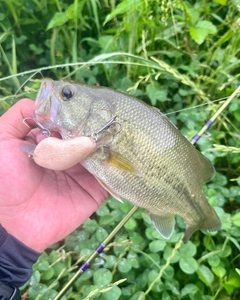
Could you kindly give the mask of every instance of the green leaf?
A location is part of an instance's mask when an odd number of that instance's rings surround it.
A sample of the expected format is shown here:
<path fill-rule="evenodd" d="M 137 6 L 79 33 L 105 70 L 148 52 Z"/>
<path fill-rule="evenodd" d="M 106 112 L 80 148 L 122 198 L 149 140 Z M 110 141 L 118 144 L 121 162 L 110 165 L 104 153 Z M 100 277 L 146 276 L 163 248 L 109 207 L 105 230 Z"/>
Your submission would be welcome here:
<path fill-rule="evenodd" d="M 232 216 L 232 221 L 234 225 L 240 227 L 240 212 Z"/>
<path fill-rule="evenodd" d="M 130 264 L 133 268 L 139 268 L 140 263 L 138 255 L 136 253 L 132 251 L 130 251 L 127 256 L 127 259 Z"/>
<path fill-rule="evenodd" d="M 172 300 L 172 298 L 167 291 L 164 291 L 162 295 L 161 300 Z"/>
<path fill-rule="evenodd" d="M 200 10 L 193 7 L 189 7 L 191 8 L 187 8 L 187 12 L 188 16 L 191 21 L 191 24 L 195 24 L 199 19 L 200 14 Z"/>
<path fill-rule="evenodd" d="M 220 265 L 218 266 L 212 267 L 212 270 L 214 274 L 220 278 L 224 277 L 226 273 L 226 270 Z"/>
<path fill-rule="evenodd" d="M 137 223 L 135 219 L 133 218 L 129 219 L 125 224 L 124 227 L 126 230 L 130 230 L 131 231 L 136 229 L 137 225 Z"/>
<path fill-rule="evenodd" d="M 179 250 L 179 254 L 181 257 L 185 257 L 188 258 L 195 255 L 197 251 L 197 247 L 196 249 L 195 243 L 194 245 L 190 240 L 187 244 L 183 244 Z"/>
<path fill-rule="evenodd" d="M 117 286 L 112 286 L 111 290 L 108 291 L 102 294 L 102 299 L 109 300 L 114 300 L 112 299 L 116 300 L 114 299 L 118 300 L 121 296 L 122 292 L 120 288 Z"/>
<path fill-rule="evenodd" d="M 94 285 L 95 285 L 99 288 L 103 287 L 110 283 L 112 280 L 112 274 L 109 270 L 105 268 L 101 268 L 101 269 L 96 270 L 93 275 L 93 279 Z"/>
<path fill-rule="evenodd" d="M 29 47 L 33 52 L 34 54 L 39 55 L 43 53 L 44 51 L 44 49 L 40 47 L 41 48 L 38 47 L 34 44 L 30 44 Z"/>
<path fill-rule="evenodd" d="M 111 35 L 102 35 L 99 39 L 98 41 L 101 48 L 103 49 L 104 53 L 107 53 L 111 51 L 113 46 L 113 36 Z"/>
<path fill-rule="evenodd" d="M 231 271 L 230 278 L 226 283 L 230 284 L 235 287 L 238 287 L 239 289 L 240 285 L 240 271 L 239 273 L 235 271 Z M 236 270 L 238 270 L 237 268 Z"/>
<path fill-rule="evenodd" d="M 104 21 L 104 25 L 115 17 L 120 14 L 128 13 L 132 10 L 136 9 L 137 7 L 138 6 L 142 4 L 142 1 L 140 0 L 122 0 L 117 6 L 111 13 L 107 15 Z"/>
<path fill-rule="evenodd" d="M 4 42 L 8 37 L 9 36 L 13 34 L 13 32 L 11 31 L 7 31 L 9 32 L 5 32 L 0 35 L 0 44 Z"/>
<path fill-rule="evenodd" d="M 213 25 L 213 23 L 209 21 L 200 21 L 199 23 L 198 21 L 197 27 L 199 28 L 206 29 L 208 33 L 209 34 L 213 34 L 217 33 L 217 29 L 215 25 Z"/>
<path fill-rule="evenodd" d="M 32 286 L 38 283 L 39 282 L 40 282 L 41 275 L 39 271 L 37 270 L 35 271 L 34 271 L 30 279 L 29 284 Z"/>
<path fill-rule="evenodd" d="M 230 256 L 232 252 L 232 248 L 229 244 L 224 247 L 224 248 L 219 254 L 220 257 L 225 257 L 223 258 Z M 218 249 L 222 249 L 222 245 L 218 245 L 217 248 Z"/>
<path fill-rule="evenodd" d="M 164 250 L 164 258 L 166 261 L 171 254 L 172 254 L 173 248 L 168 246 L 166 246 L 166 248 Z M 175 263 L 179 261 L 180 258 L 179 251 L 177 250 L 173 258 L 171 259 L 171 263 Z"/>
<path fill-rule="evenodd" d="M 223 286 L 226 291 L 227 291 L 228 295 L 231 295 L 235 289 L 234 286 L 230 285 L 232 284 L 224 283 Z"/>
<path fill-rule="evenodd" d="M 86 270 L 79 278 L 79 284 L 77 286 L 79 289 L 81 286 L 83 281 L 85 281 L 93 277 L 93 275 L 94 271 L 90 269 Z M 76 285 L 77 281 L 76 282 L 74 285 Z"/>
<path fill-rule="evenodd" d="M 109 269 L 112 269 L 116 263 L 117 263 L 118 259 L 117 257 L 113 255 L 108 255 L 110 254 L 106 255 L 107 254 L 103 253 L 100 255 L 104 258 L 102 259 L 105 259 L 105 262 L 104 266 Z"/>
<path fill-rule="evenodd" d="M 198 264 L 196 260 L 194 258 L 190 257 L 189 258 L 185 257 L 181 257 L 179 261 L 179 265 L 183 272 L 187 274 L 191 274 L 195 272 L 198 268 Z"/>
<path fill-rule="evenodd" d="M 43 272 L 41 276 L 41 279 L 45 281 L 47 281 L 51 279 L 54 275 L 54 269 L 50 269 L 48 270 Z"/>
<path fill-rule="evenodd" d="M 139 300 L 137 299 L 145 300 L 146 299 L 144 293 L 145 292 L 139 291 L 133 295 L 129 300 Z"/>
<path fill-rule="evenodd" d="M 173 281 L 167 281 L 165 284 L 167 289 L 170 290 L 171 290 L 171 292 L 175 295 L 180 296 L 180 292 L 178 286 L 178 282 L 175 280 L 171 280 Z"/>
<path fill-rule="evenodd" d="M 130 233 L 129 231 L 129 236 L 131 240 L 134 244 L 137 247 L 141 249 L 144 248 L 147 242 L 146 238 L 144 236 L 137 232 L 133 231 L 131 231 Z"/>
<path fill-rule="evenodd" d="M 114 220 L 115 221 L 113 216 L 111 214 L 107 214 L 103 216 L 102 215 L 99 221 L 99 225 L 102 226 L 113 224 L 114 224 Z"/>
<path fill-rule="evenodd" d="M 126 273 L 130 271 L 132 267 L 131 265 L 126 258 L 123 258 L 118 265 L 118 270 L 122 273 Z"/>
<path fill-rule="evenodd" d="M 232 102 L 229 106 L 229 110 L 231 113 L 240 109 L 240 105 L 238 100 L 238 102 L 236 101 L 234 102 Z"/>
<path fill-rule="evenodd" d="M 168 280 L 171 278 L 173 278 L 175 273 L 174 269 L 170 264 L 165 270 L 163 274 L 163 278 L 167 279 Z"/>
<path fill-rule="evenodd" d="M 52 29 L 52 28 L 60 26 L 64 24 L 68 21 L 68 17 L 66 13 L 64 12 L 57 12 L 50 21 L 48 25 L 46 30 Z"/>
<path fill-rule="evenodd" d="M 41 297 L 40 299 L 43 300 L 47 300 L 54 299 L 58 293 L 56 290 L 54 290 L 50 289 L 52 290 L 48 290 L 45 292 L 44 293 Z"/>
<path fill-rule="evenodd" d="M 43 295 L 45 291 L 46 293 L 48 286 L 44 284 L 39 283 L 34 285 L 29 288 L 29 297 L 33 299 L 36 299 L 38 295 Z"/>
<path fill-rule="evenodd" d="M 98 242 L 102 242 L 108 235 L 108 232 L 103 228 L 101 227 L 97 229 L 96 233 L 95 237 L 96 236 Z"/>
<path fill-rule="evenodd" d="M 216 256 L 211 256 L 208 258 L 208 262 L 210 266 L 215 267 L 219 265 L 220 261 L 220 260 L 219 256 L 214 255 Z"/>
<path fill-rule="evenodd" d="M 5 14 L 1 13 L 0 14 L 0 21 L 3 21 L 6 16 Z"/>
<path fill-rule="evenodd" d="M 48 270 L 49 266 L 49 261 L 48 263 L 47 259 L 43 259 L 42 256 L 38 262 L 37 262 L 36 266 L 38 271 L 44 271 Z"/>
<path fill-rule="evenodd" d="M 166 242 L 161 240 L 154 240 L 156 241 L 152 241 L 149 245 L 149 248 L 151 252 L 157 252 L 161 251 L 165 248 L 166 244 Z"/>
<path fill-rule="evenodd" d="M 96 231 L 99 226 L 96 220 L 92 219 L 88 219 L 83 225 L 83 227 L 88 233 L 92 233 Z"/>
<path fill-rule="evenodd" d="M 200 45 L 201 44 L 203 43 L 205 39 L 208 34 L 208 33 L 207 29 L 201 28 L 190 26 L 190 27 L 189 31 L 191 36 L 196 43 Z"/>
<path fill-rule="evenodd" d="M 109 209 L 106 205 L 106 203 L 103 203 L 98 209 L 96 212 L 97 215 L 99 216 L 103 216 L 110 213 Z"/>
<path fill-rule="evenodd" d="M 213 1 L 219 4 L 224 6 L 227 5 L 227 0 L 215 0 Z"/>
<path fill-rule="evenodd" d="M 215 34 L 217 31 L 217 29 L 215 25 L 214 25 L 209 21 L 199 21 L 196 26 L 190 26 L 190 34 L 191 36 L 198 45 L 199 43 L 199 45 L 203 43 L 208 34 Z"/>
<path fill-rule="evenodd" d="M 54 267 L 52 267 L 56 275 L 57 273 L 57 275 L 60 274 L 62 272 L 63 272 L 64 269 L 66 269 L 66 265 L 62 262 L 57 262 L 57 263 L 52 266 Z"/>
<path fill-rule="evenodd" d="M 206 266 L 205 265 L 201 265 L 201 267 L 200 265 L 197 271 L 197 273 L 199 277 L 207 286 L 211 286 L 213 282 L 214 278 L 214 276 L 210 269 Z"/>
<path fill-rule="evenodd" d="M 151 104 L 156 107 L 157 101 L 164 102 L 167 100 L 167 90 L 162 88 L 160 88 L 160 86 L 154 83 L 150 83 L 152 84 L 148 84 L 146 90 L 147 94 L 151 101 Z"/>
<path fill-rule="evenodd" d="M 236 241 L 238 240 L 232 237 L 229 237 L 229 240 L 236 246 L 238 250 L 240 250 L 240 246 L 238 241 Z"/>
<path fill-rule="evenodd" d="M 158 274 L 157 270 L 155 269 L 151 270 L 148 272 L 148 281 L 149 285 L 157 278 Z"/>
<path fill-rule="evenodd" d="M 181 291 L 181 296 L 183 297 L 190 294 L 192 295 L 196 294 L 196 292 L 200 289 L 194 284 L 189 283 L 188 285 L 187 283 Z"/>
<path fill-rule="evenodd" d="M 127 77 L 123 77 L 120 82 L 120 87 L 123 92 L 124 92 L 133 85 L 133 82 Z"/>
<path fill-rule="evenodd" d="M 224 176 L 224 175 L 217 172 L 213 179 L 213 182 L 217 185 L 222 186 L 220 187 L 227 185 L 228 181 L 226 176 Z"/>

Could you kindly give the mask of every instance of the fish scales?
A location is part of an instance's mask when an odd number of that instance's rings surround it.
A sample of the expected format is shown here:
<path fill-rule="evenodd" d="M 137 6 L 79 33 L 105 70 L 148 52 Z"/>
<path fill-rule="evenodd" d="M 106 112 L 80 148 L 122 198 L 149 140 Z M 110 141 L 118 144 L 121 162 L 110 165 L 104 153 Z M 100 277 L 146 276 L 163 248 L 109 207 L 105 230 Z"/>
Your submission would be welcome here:
<path fill-rule="evenodd" d="M 208 203 L 202 191 L 202 184 L 210 180 L 214 174 L 214 169 L 210 162 L 200 153 L 160 111 L 130 96 L 105 88 L 96 88 L 84 85 L 62 81 L 48 81 L 43 82 L 36 101 L 35 118 L 44 126 L 50 130 L 59 132 L 65 140 L 81 135 L 90 136 L 97 132 L 97 151 L 82 162 L 83 166 L 98 179 L 101 184 L 116 198 L 122 197 L 134 204 L 147 210 L 156 228 L 163 237 L 170 238 L 174 228 L 174 216 L 178 215 L 186 221 L 185 243 L 196 229 L 209 230 L 216 230 L 220 228 L 220 222 L 214 210 Z M 106 126 L 110 120 L 110 124 Z"/>

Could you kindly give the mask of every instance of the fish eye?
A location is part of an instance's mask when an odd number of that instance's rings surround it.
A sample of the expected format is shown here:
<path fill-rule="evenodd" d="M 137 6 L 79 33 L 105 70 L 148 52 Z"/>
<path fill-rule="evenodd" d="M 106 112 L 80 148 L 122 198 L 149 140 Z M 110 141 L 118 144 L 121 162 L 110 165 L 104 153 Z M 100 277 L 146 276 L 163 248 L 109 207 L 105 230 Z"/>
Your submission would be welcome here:
<path fill-rule="evenodd" d="M 70 86 L 65 86 L 62 90 L 62 96 L 64 101 L 68 101 L 69 100 L 73 97 L 74 93 L 71 88 Z"/>

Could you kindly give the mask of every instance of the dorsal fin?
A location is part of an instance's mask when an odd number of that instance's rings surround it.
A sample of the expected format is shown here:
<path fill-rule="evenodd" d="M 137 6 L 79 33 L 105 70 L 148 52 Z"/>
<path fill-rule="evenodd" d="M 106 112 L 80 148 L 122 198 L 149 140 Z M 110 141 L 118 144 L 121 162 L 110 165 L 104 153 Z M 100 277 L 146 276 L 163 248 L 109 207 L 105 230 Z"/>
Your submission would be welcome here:
<path fill-rule="evenodd" d="M 199 173 L 201 176 L 201 182 L 202 184 L 207 182 L 211 180 L 214 177 L 215 173 L 215 169 L 214 167 L 208 158 L 205 157 L 202 153 L 198 151 L 198 155 L 200 163 L 199 164 L 200 171 Z"/>

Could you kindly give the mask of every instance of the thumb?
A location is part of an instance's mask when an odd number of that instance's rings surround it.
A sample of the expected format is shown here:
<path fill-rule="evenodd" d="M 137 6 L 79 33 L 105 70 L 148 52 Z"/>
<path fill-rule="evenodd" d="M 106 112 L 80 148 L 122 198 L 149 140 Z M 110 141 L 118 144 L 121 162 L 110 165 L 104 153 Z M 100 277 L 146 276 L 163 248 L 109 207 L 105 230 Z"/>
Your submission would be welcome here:
<path fill-rule="evenodd" d="M 34 109 L 34 101 L 33 101 L 29 99 L 23 99 L 19 101 L 14 105 L 5 113 L 0 117 L 0 133 L 3 133 L 8 134 L 16 138 L 22 138 L 26 136 L 32 128 L 28 128 L 23 122 L 23 119 L 27 117 L 32 117 Z"/>

